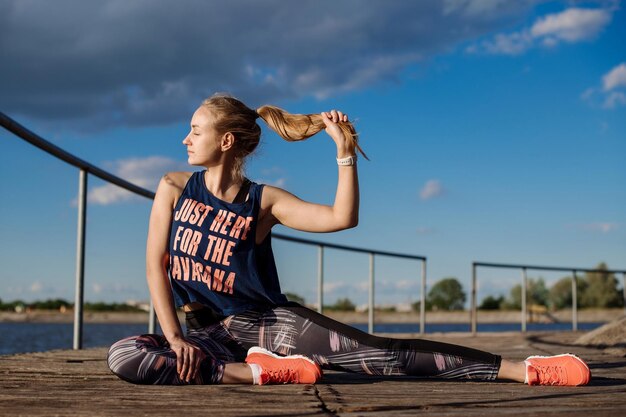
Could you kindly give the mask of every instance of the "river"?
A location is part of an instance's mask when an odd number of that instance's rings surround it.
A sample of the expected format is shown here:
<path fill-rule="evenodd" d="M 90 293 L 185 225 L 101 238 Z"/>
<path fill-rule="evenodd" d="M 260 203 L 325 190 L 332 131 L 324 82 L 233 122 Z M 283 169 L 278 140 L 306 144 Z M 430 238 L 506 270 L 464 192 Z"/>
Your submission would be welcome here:
<path fill-rule="evenodd" d="M 72 323 L 0 323 L 0 355 L 30 352 L 38 352 L 56 349 L 72 349 L 73 327 Z M 147 325 L 142 323 L 138 324 L 86 323 L 83 330 L 83 348 L 108 346 L 126 336 L 142 334 L 147 332 Z M 419 325 L 412 323 L 383 323 L 375 326 L 375 333 L 419 333 Z M 465 323 L 434 323 L 426 325 L 426 333 L 447 332 L 466 332 L 470 330 L 469 325 Z M 521 326 L 517 323 L 478 323 L 478 332 L 496 332 L 519 331 Z M 571 323 L 528 323 L 528 331 L 554 331 L 571 330 Z M 585 322 L 577 324 L 580 330 L 588 331 L 596 328 L 605 323 L 599 322 Z M 367 332 L 367 324 L 355 324 L 352 326 Z"/>

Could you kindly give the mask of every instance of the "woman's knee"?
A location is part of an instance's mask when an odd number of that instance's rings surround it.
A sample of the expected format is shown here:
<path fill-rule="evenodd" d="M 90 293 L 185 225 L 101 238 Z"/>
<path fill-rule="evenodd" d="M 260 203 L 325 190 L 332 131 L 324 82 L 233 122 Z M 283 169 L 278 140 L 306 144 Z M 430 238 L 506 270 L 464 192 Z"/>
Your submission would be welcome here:
<path fill-rule="evenodd" d="M 163 348 L 161 340 L 162 336 L 154 335 L 143 335 L 139 336 L 133 336 L 125 338 L 113 344 L 110 348 L 107 357 L 107 363 L 111 371 L 117 376 L 125 381 L 137 384 L 150 384 L 155 382 L 147 380 L 148 373 L 142 370 L 142 365 L 150 350 Z"/>

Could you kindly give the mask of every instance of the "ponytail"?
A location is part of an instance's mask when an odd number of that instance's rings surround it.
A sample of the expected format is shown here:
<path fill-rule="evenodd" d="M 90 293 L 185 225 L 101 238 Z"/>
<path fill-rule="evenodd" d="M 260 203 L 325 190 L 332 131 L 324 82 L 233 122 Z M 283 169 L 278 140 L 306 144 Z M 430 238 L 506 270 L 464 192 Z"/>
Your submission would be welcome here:
<path fill-rule="evenodd" d="M 235 136 L 235 157 L 232 174 L 234 178 L 243 181 L 246 157 L 253 153 L 260 141 L 261 130 L 256 120 L 258 116 L 265 121 L 267 125 L 287 141 L 298 141 L 306 139 L 325 129 L 325 124 L 320 114 L 291 114 L 277 107 L 266 105 L 261 107 L 255 111 L 234 97 L 224 94 L 215 94 L 203 101 L 202 105 L 210 109 L 217 117 L 214 127 L 219 134 L 230 132 Z M 367 158 L 357 141 L 358 137 L 351 122 L 339 122 L 338 125 L 347 139 L 348 151 L 353 155 L 357 151 Z"/>
<path fill-rule="evenodd" d="M 265 105 L 257 109 L 257 114 L 265 121 L 267 125 L 284 139 L 288 141 L 297 141 L 304 140 L 312 136 L 325 129 L 326 126 L 320 114 L 291 114 L 277 107 L 268 105 Z M 347 139 L 348 152 L 355 154 L 358 150 L 365 158 L 369 160 L 358 143 L 358 136 L 351 122 L 339 122 L 338 125 Z"/>

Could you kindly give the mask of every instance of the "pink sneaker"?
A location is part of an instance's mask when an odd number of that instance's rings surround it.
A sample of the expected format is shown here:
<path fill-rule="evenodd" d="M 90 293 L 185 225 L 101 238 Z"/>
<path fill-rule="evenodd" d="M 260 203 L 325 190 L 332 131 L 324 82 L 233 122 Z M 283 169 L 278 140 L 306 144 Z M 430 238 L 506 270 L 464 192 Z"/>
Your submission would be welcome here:
<path fill-rule="evenodd" d="M 279 356 L 261 347 L 253 347 L 249 349 L 245 362 L 249 364 L 257 364 L 261 369 L 260 385 L 271 384 L 314 384 L 321 378 L 322 374 L 321 368 L 312 360 L 302 355 Z"/>
<path fill-rule="evenodd" d="M 527 381 L 529 385 L 549 385 L 572 386 L 586 385 L 589 381 L 591 377 L 590 370 L 585 362 L 573 354 L 563 354 L 554 356 L 530 356 L 525 360 L 526 368 Z"/>

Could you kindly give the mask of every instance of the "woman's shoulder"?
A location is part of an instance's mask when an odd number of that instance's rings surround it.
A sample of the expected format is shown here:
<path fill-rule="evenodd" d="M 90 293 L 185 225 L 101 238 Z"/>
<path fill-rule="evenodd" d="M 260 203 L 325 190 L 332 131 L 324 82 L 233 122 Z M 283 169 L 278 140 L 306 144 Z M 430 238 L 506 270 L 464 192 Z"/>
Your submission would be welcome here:
<path fill-rule="evenodd" d="M 178 189 L 183 190 L 189 179 L 195 172 L 188 172 L 178 171 L 176 172 L 169 172 L 163 175 L 161 181 L 164 185 Z"/>
<path fill-rule="evenodd" d="M 163 175 L 158 186 L 157 194 L 168 200 L 176 201 L 182 193 L 193 172 L 169 172 Z"/>
<path fill-rule="evenodd" d="M 272 206 L 283 199 L 287 198 L 291 198 L 295 197 L 293 194 L 277 186 L 268 184 L 260 184 L 262 190 L 261 197 L 261 208 L 266 209 Z"/>

